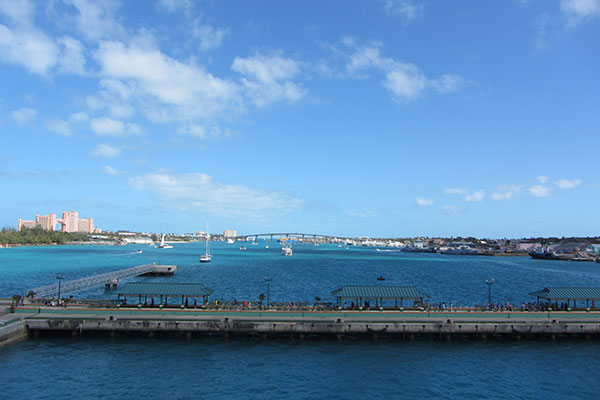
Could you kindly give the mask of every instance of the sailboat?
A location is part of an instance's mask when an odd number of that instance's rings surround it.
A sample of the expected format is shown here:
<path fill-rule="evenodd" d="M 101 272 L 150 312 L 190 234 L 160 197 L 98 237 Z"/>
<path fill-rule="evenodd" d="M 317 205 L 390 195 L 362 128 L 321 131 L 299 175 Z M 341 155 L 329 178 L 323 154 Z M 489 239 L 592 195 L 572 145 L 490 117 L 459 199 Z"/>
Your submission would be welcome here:
<path fill-rule="evenodd" d="M 210 249 L 209 242 L 210 236 L 208 232 L 208 224 L 207 222 L 206 241 L 206 245 L 205 254 L 201 255 L 200 259 L 198 260 L 201 262 L 210 262 L 212 258 L 212 256 L 210 253 Z"/>
<path fill-rule="evenodd" d="M 165 243 L 164 237 L 165 239 L 165 234 L 163 233 L 161 237 L 161 241 L 159 245 L 156 246 L 156 248 L 168 249 L 173 248 L 173 246 Z"/>

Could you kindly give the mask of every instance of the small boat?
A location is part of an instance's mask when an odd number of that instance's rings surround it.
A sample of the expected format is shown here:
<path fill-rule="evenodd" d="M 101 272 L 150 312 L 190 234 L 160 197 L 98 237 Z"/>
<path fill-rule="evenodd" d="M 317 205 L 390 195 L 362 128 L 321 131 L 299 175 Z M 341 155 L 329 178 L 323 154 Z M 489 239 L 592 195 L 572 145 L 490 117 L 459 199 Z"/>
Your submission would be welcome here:
<path fill-rule="evenodd" d="M 142 254 L 142 250 L 140 249 L 141 250 L 137 250 L 137 254 Z"/>
<path fill-rule="evenodd" d="M 166 244 L 164 239 L 165 237 L 164 232 L 161 237 L 161 241 L 159 245 L 155 246 L 157 248 L 165 249 L 169 249 L 173 248 L 173 246 L 168 244 Z"/>
<path fill-rule="evenodd" d="M 209 240 L 210 238 L 208 226 L 208 222 L 207 221 L 206 241 L 206 243 L 205 254 L 201 255 L 199 261 L 202 263 L 210 262 L 212 260 L 212 256 L 210 252 Z"/>
<path fill-rule="evenodd" d="M 234 240 L 232 238 L 228 238 L 227 241 L 228 244 L 234 244 Z"/>
<path fill-rule="evenodd" d="M 385 281 L 386 279 L 385 277 L 381 276 L 380 276 L 376 279 L 379 281 Z"/>
<path fill-rule="evenodd" d="M 265 244 L 265 248 L 268 249 L 269 247 L 268 243 L 266 246 Z"/>
<path fill-rule="evenodd" d="M 292 246 L 284 246 L 283 248 L 282 246 L 281 254 L 285 256 L 291 256 L 293 255 L 293 251 L 291 247 Z"/>
<path fill-rule="evenodd" d="M 241 250 L 246 250 L 246 247 L 245 246 L 241 246 L 240 249 Z"/>

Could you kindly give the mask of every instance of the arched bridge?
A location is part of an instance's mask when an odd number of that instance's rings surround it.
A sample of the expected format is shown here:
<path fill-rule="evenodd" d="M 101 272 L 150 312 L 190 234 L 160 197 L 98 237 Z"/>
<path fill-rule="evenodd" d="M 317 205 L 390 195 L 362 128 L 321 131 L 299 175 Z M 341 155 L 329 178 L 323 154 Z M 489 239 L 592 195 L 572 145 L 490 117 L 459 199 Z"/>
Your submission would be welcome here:
<path fill-rule="evenodd" d="M 319 234 L 309 233 L 287 232 L 279 233 L 263 233 L 240 235 L 237 236 L 233 239 L 240 240 L 245 240 L 252 239 L 257 240 L 260 238 L 269 238 L 271 241 L 275 238 L 279 238 L 306 239 L 310 239 L 315 240 L 319 239 L 326 240 L 330 240 L 335 239 L 344 240 L 353 239 L 347 237 Z"/>

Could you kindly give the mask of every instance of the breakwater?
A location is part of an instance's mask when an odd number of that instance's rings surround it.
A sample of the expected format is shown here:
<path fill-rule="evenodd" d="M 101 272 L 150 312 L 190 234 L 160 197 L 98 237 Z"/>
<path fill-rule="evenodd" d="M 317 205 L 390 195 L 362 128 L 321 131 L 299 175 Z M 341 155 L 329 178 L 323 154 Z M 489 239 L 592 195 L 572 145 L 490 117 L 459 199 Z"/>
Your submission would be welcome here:
<path fill-rule="evenodd" d="M 448 339 L 463 337 L 482 338 L 495 337 L 511 339 L 577 337 L 589 340 L 600 337 L 600 312 L 503 312 L 460 310 L 448 312 L 406 311 L 278 311 L 274 310 L 254 311 L 238 311 L 179 309 L 168 310 L 87 308 L 83 307 L 64 308 L 50 307 L 21 307 L 15 310 L 15 315 L 21 316 L 29 334 L 35 337 L 52 332 L 80 336 L 103 334 L 111 336 L 182 336 L 190 338 L 196 335 L 221 335 L 227 338 L 238 336 L 289 336 L 303 339 L 307 337 L 329 337 L 340 339 L 345 337 L 372 338 L 387 336 L 408 340 L 424 337 Z"/>

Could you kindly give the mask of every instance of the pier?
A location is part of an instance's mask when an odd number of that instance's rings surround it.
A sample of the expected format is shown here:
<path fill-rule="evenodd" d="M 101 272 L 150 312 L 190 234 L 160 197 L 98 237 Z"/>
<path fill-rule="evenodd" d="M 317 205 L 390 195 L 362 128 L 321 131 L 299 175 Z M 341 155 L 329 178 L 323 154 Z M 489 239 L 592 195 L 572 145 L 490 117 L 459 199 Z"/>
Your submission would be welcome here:
<path fill-rule="evenodd" d="M 171 275 L 177 270 L 177 265 L 158 265 L 154 263 L 119 270 L 102 274 L 94 275 L 72 280 L 61 282 L 62 277 L 58 283 L 48 285 L 28 290 L 27 293 L 33 293 L 35 297 L 40 298 L 58 296 L 60 292 L 64 295 L 74 293 L 98 286 L 104 285 L 109 287 L 112 285 L 114 289 L 118 283 L 122 279 L 148 274 Z"/>
<path fill-rule="evenodd" d="M 191 308 L 150 309 L 138 307 L 124 308 L 94 308 L 83 306 L 55 307 L 25 306 L 16 309 L 14 315 L 22 318 L 29 334 L 35 337 L 52 332 L 80 336 L 103 334 L 113 337 L 142 335 L 153 337 L 162 335 L 187 337 L 207 335 L 220 335 L 226 337 L 292 337 L 302 339 L 306 337 L 357 338 L 375 338 L 382 336 L 408 340 L 425 337 L 448 340 L 462 338 L 485 338 L 534 339 L 545 338 L 553 340 L 559 338 L 575 337 L 587 340 L 600 337 L 600 311 L 554 312 L 506 312 L 480 311 L 464 309 L 447 312 L 436 312 L 415 310 L 397 311 L 357 311 L 339 310 L 335 311 L 223 310 L 208 310 Z"/>

